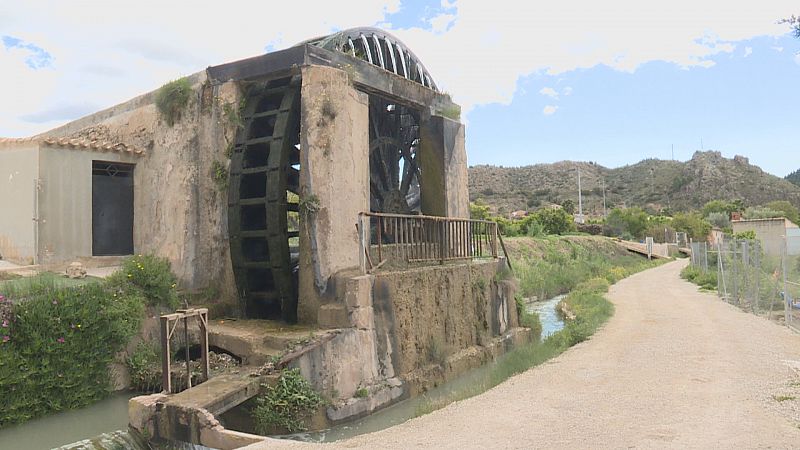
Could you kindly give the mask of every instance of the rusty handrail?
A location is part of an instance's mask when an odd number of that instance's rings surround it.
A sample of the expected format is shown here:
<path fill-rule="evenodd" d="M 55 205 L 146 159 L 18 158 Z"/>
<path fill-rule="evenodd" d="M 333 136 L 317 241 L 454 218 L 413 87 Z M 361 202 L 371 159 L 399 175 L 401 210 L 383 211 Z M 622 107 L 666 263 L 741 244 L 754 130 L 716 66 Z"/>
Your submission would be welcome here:
<path fill-rule="evenodd" d="M 499 235 L 497 223 L 484 220 L 435 216 L 364 212 L 359 214 L 359 226 L 363 272 L 367 272 L 382 265 L 391 259 L 408 263 L 435 263 L 443 264 L 447 261 L 480 258 L 499 258 Z M 374 250 L 377 255 L 371 255 Z"/>

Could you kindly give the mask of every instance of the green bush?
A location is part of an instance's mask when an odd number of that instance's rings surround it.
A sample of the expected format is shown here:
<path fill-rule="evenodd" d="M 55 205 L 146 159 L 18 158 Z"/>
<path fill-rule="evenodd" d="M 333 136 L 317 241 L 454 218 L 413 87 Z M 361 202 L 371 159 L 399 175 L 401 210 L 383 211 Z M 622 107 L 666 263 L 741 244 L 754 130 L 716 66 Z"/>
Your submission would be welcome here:
<path fill-rule="evenodd" d="M 716 270 L 711 270 L 705 273 L 701 268 L 691 265 L 684 268 L 681 272 L 681 277 L 695 284 L 699 285 L 702 289 L 716 290 L 718 282 Z"/>
<path fill-rule="evenodd" d="M 121 351 L 129 340 L 138 330 L 144 312 L 143 299 L 134 295 L 112 292 L 100 283 L 70 288 L 55 288 L 40 292 L 24 294 L 18 303 L 12 298 L 12 320 L 3 323 L 4 334 L 0 344 L 0 396 L 4 403 L 0 411 L 0 428 L 53 412 L 85 406 L 108 395 L 111 389 L 109 367 L 117 352 Z M 5 305 L 11 304 L 8 299 L 2 299 Z"/>
<path fill-rule="evenodd" d="M 146 303 L 151 306 L 159 305 L 174 308 L 179 307 L 179 299 L 177 293 L 177 280 L 171 269 L 171 263 L 166 259 L 151 255 L 135 255 L 124 260 L 121 269 L 106 279 L 111 287 L 125 293 L 130 293 L 134 295 L 140 295 L 146 299 Z"/>
<path fill-rule="evenodd" d="M 256 398 L 256 406 L 251 413 L 255 423 L 257 432 L 265 435 L 285 430 L 292 433 L 306 430 L 304 420 L 316 411 L 323 403 L 322 398 L 300 374 L 299 369 L 288 369 L 283 371 L 274 386 L 262 385 L 264 392 Z"/>
<path fill-rule="evenodd" d="M 188 78 L 184 77 L 165 84 L 157 91 L 155 97 L 155 105 L 170 127 L 179 120 L 182 112 L 188 103 L 192 92 L 191 84 Z"/>
<path fill-rule="evenodd" d="M 153 343 L 143 342 L 139 343 L 132 353 L 126 358 L 126 365 L 128 369 L 130 378 L 131 389 L 138 392 L 147 393 L 158 392 L 162 390 L 162 382 L 161 377 L 162 373 L 160 352 Z"/>

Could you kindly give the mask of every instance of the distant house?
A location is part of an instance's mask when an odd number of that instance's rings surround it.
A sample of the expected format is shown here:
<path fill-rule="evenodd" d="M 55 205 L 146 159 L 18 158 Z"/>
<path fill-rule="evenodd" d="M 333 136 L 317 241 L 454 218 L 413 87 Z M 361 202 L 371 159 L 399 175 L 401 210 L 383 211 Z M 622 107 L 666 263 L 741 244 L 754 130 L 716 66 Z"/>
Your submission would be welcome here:
<path fill-rule="evenodd" d="M 528 212 L 524 210 L 516 210 L 518 211 L 514 211 L 510 214 L 510 218 L 513 220 L 518 220 L 524 218 L 528 216 Z"/>
<path fill-rule="evenodd" d="M 781 255 L 783 248 L 786 248 L 788 255 L 800 255 L 800 227 L 783 217 L 776 218 L 741 220 L 732 221 L 732 227 L 734 234 L 749 231 L 754 231 L 758 240 L 760 241 L 766 254 L 777 256 Z"/>

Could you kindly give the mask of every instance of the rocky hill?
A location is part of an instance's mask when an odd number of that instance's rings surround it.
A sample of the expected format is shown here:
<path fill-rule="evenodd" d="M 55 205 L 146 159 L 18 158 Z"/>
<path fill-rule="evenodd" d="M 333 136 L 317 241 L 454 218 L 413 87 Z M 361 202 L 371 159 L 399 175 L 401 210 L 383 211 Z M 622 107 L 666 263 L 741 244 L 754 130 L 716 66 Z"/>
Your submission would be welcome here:
<path fill-rule="evenodd" d="M 608 209 L 618 206 L 639 206 L 655 213 L 667 208 L 673 211 L 699 209 L 708 201 L 715 199 L 731 200 L 740 199 L 747 205 L 759 205 L 774 200 L 787 200 L 800 208 L 800 186 L 765 172 L 757 166 L 751 165 L 746 157 L 737 156 L 732 159 L 724 158 L 719 151 L 695 152 L 691 160 L 684 162 L 648 159 L 632 165 L 611 169 L 589 162 L 562 162 L 510 168 L 482 165 L 469 167 L 469 189 L 471 201 L 482 198 L 496 213 L 505 214 L 518 209 L 531 210 L 549 203 L 560 203 L 570 198 L 577 204 L 577 172 L 580 168 L 584 213 L 600 215 L 603 210 L 603 185 Z"/>

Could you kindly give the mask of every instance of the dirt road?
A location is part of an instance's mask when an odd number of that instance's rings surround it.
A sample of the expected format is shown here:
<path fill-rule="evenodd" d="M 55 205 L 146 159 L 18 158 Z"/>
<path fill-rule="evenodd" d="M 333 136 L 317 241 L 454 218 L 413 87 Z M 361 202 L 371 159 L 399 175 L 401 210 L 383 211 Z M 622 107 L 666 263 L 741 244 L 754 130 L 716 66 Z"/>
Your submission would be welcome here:
<path fill-rule="evenodd" d="M 685 262 L 678 261 L 638 274 L 613 285 L 608 297 L 616 306 L 616 315 L 590 340 L 574 347 L 552 361 L 517 376 L 483 394 L 386 430 L 331 444 L 327 448 L 551 448 L 800 448 L 800 397 L 779 402 L 773 396 L 785 395 L 791 375 L 785 361 L 800 361 L 800 336 L 781 326 L 743 312 L 718 300 L 715 295 L 699 293 L 696 287 L 679 279 L 678 275 Z"/>

